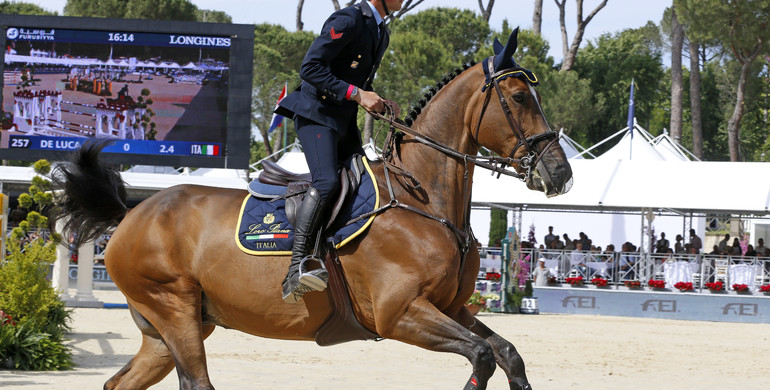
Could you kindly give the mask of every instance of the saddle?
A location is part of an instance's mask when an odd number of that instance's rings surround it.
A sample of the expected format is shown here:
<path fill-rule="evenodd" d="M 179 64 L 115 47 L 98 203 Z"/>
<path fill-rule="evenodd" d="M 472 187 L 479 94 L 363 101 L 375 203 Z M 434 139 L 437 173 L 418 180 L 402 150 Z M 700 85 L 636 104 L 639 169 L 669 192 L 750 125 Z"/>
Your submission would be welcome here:
<path fill-rule="evenodd" d="M 335 246 L 331 241 L 319 240 L 328 244 L 316 246 L 326 254 L 318 257 L 324 259 L 324 265 L 329 273 L 328 289 L 332 295 L 334 306 L 332 314 L 316 333 L 315 340 L 318 345 L 327 346 L 355 340 L 382 340 L 380 336 L 361 325 L 353 311 L 348 288 Z M 256 197 L 271 200 L 285 199 L 286 217 L 292 225 L 296 223 L 296 213 L 311 182 L 311 174 L 297 174 L 289 171 L 270 161 L 262 161 L 263 170 L 255 181 L 249 184 L 249 192 Z M 329 220 L 322 231 L 334 231 L 349 221 L 337 220 L 346 202 L 352 201 L 361 182 L 362 175 L 366 168 L 361 156 L 355 155 L 349 165 L 345 164 L 340 171 L 340 191 L 333 205 Z M 325 234 L 321 237 L 326 238 Z"/>
<path fill-rule="evenodd" d="M 310 173 L 300 174 L 289 171 L 270 161 L 262 161 L 263 169 L 258 178 L 249 185 L 249 192 L 253 195 L 260 198 L 280 199 L 286 199 L 285 209 L 288 220 L 294 226 L 296 221 L 296 212 L 304 199 L 304 195 L 311 184 L 311 177 Z M 344 204 L 351 200 L 360 183 L 360 179 L 365 169 L 360 155 L 355 155 L 352 160 L 349 169 L 344 165 L 340 170 L 340 190 L 331 210 L 329 220 L 323 230 L 329 229 L 333 226 Z M 273 187 L 279 187 L 278 191 L 285 187 L 286 191 L 282 194 L 276 194 L 274 188 L 265 192 L 265 187 L 254 183 L 256 182 Z M 348 221 L 338 221 L 343 224 Z M 271 191 L 270 195 L 265 193 Z"/>

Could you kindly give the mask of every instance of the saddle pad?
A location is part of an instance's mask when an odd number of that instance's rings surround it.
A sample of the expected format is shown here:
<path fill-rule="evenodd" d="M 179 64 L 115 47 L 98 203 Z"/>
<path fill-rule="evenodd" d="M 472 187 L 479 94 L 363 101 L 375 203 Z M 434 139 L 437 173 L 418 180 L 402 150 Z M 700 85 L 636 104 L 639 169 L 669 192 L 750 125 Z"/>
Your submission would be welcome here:
<path fill-rule="evenodd" d="M 285 211 L 285 199 L 270 201 L 257 198 L 250 193 L 243 201 L 240 212 L 235 235 L 235 242 L 241 250 L 249 254 L 258 255 L 290 255 L 294 236 L 294 228 L 288 221 Z M 355 191 L 352 200 L 345 203 L 342 208 L 337 219 L 343 224 L 357 217 L 379 208 L 379 193 L 377 183 L 366 158 L 362 158 L 366 171 L 362 174 L 361 183 Z M 338 249 L 352 240 L 368 228 L 376 215 L 372 215 L 337 230 L 329 239 Z"/>

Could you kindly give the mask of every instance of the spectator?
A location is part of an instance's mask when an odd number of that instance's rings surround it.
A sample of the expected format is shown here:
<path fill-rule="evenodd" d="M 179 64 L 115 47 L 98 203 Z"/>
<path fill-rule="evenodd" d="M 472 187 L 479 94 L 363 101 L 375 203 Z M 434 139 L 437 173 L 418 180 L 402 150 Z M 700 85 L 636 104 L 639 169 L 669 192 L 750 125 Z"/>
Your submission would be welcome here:
<path fill-rule="evenodd" d="M 710 255 L 721 255 L 725 252 L 721 251 L 719 245 L 715 245 L 714 244 L 713 249 L 709 254 Z M 720 243 L 721 245 L 721 242 Z"/>
<path fill-rule="evenodd" d="M 728 252 L 728 247 L 729 243 L 730 235 L 729 233 L 725 234 L 725 235 L 723 240 L 719 241 L 718 246 L 719 251 L 724 254 Z"/>
<path fill-rule="evenodd" d="M 728 253 L 730 255 L 735 255 L 740 256 L 742 253 L 742 248 L 741 248 L 739 239 L 736 236 L 733 241 L 733 244 Z"/>
<path fill-rule="evenodd" d="M 632 254 L 637 249 L 631 242 L 627 242 L 622 245 L 620 257 L 619 266 L 620 277 L 624 280 L 632 280 L 636 279 L 636 275 L 634 267 L 636 260 L 636 256 Z"/>
<path fill-rule="evenodd" d="M 550 243 L 554 241 L 558 240 L 558 236 L 553 234 L 553 226 L 549 226 L 548 229 L 549 233 L 544 237 L 544 243 L 546 248 L 551 248 Z"/>
<path fill-rule="evenodd" d="M 695 229 L 690 229 L 689 234 L 690 232 L 690 240 L 691 248 L 695 250 L 695 252 L 690 251 L 692 252 L 691 253 L 699 254 L 702 248 L 702 241 L 700 237 L 696 235 Z"/>
<path fill-rule="evenodd" d="M 583 251 L 582 244 L 577 240 L 575 240 L 575 250 L 572 251 L 570 257 L 570 263 L 571 269 L 578 271 L 581 277 L 586 278 L 587 276 L 586 272 L 587 268 L 584 263 L 586 255 Z"/>
<path fill-rule="evenodd" d="M 615 248 L 613 244 L 608 244 L 605 250 L 605 251 L 602 252 L 601 261 L 608 262 L 613 262 L 615 254 Z"/>
<path fill-rule="evenodd" d="M 554 242 L 554 249 L 559 250 L 563 250 L 565 247 L 565 243 L 562 241 L 561 240 L 557 234 L 556 240 Z"/>
<path fill-rule="evenodd" d="M 682 242 L 683 238 L 682 236 L 678 234 L 676 237 L 676 240 L 674 249 L 674 253 L 678 254 L 681 253 L 685 253 L 684 250 L 684 248 Z"/>
<path fill-rule="evenodd" d="M 579 240 L 582 245 L 582 248 L 586 250 L 590 250 L 592 245 L 592 242 L 584 232 L 580 232 L 579 235 Z"/>
<path fill-rule="evenodd" d="M 656 253 L 667 253 L 668 250 L 670 245 L 669 241 L 665 237 L 665 233 L 661 232 L 660 236 L 660 240 L 657 241 L 656 246 Z"/>
<path fill-rule="evenodd" d="M 545 258 L 540 258 L 538 262 L 538 266 L 533 270 L 532 275 L 536 286 L 547 286 L 548 280 L 551 276 L 549 269 L 545 267 Z"/>
<path fill-rule="evenodd" d="M 768 253 L 769 249 L 768 248 L 764 246 L 764 242 L 763 238 L 759 238 L 758 241 L 758 245 L 755 249 L 756 253 L 757 251 L 757 256 L 764 257 L 768 257 Z"/>
<path fill-rule="evenodd" d="M 573 242 L 566 233 L 563 236 L 563 237 L 565 241 L 565 245 L 563 249 L 566 251 L 571 251 L 575 249 L 576 248 Z"/>

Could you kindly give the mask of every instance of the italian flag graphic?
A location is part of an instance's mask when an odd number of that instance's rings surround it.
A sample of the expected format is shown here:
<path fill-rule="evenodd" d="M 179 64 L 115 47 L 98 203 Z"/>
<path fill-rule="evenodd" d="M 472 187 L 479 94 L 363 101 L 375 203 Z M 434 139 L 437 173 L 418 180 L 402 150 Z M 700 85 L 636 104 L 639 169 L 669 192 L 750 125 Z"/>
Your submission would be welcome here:
<path fill-rule="evenodd" d="M 257 235 L 248 235 L 246 236 L 246 240 L 258 240 L 273 239 L 288 238 L 288 234 L 261 234 Z"/>
<path fill-rule="evenodd" d="M 206 155 L 211 155 L 215 156 L 219 155 L 219 145 L 201 145 L 201 154 Z"/>

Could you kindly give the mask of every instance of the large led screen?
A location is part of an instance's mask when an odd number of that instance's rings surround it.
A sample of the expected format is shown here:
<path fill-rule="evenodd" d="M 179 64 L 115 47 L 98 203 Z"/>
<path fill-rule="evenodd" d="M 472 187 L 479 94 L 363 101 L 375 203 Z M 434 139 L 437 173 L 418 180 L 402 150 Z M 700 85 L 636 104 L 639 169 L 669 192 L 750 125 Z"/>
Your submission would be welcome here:
<path fill-rule="evenodd" d="M 18 158 L 57 157 L 75 149 L 89 138 L 108 138 L 114 141 L 105 150 L 117 162 L 165 165 L 182 165 L 244 168 L 248 161 L 248 111 L 244 114 L 243 97 L 248 100 L 246 111 L 250 105 L 250 89 L 233 82 L 233 72 L 250 78 L 251 56 L 235 55 L 234 44 L 240 40 L 253 41 L 253 26 L 196 23 L 113 20 L 77 18 L 35 17 L 35 21 L 16 16 L 3 19 L 4 35 L 2 106 L 0 138 L 0 154 Z"/>

